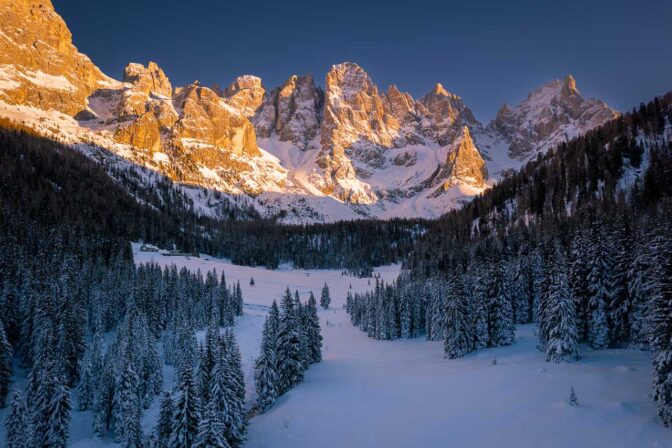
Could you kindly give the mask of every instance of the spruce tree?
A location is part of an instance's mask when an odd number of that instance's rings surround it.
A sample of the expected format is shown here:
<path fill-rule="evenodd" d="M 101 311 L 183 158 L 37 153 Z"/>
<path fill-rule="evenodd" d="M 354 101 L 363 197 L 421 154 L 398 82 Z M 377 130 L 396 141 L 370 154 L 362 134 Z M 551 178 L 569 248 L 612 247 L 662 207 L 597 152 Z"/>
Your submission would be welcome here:
<path fill-rule="evenodd" d="M 193 448 L 230 448 L 231 446 L 224 435 L 226 429 L 220 414 L 213 401 L 206 406 L 198 427 L 198 433 Z"/>
<path fill-rule="evenodd" d="M 267 411 L 274 403 L 278 396 L 278 378 L 276 370 L 277 361 L 276 357 L 277 335 L 270 323 L 270 318 L 267 317 L 264 325 L 260 354 L 255 363 L 255 386 L 257 394 L 257 407 L 261 413 Z"/>
<path fill-rule="evenodd" d="M 472 341 L 469 322 L 468 309 L 465 299 L 461 282 L 457 274 L 453 273 L 449 286 L 445 309 L 446 321 L 444 348 L 445 357 L 451 359 L 462 357 L 471 351 Z"/>
<path fill-rule="evenodd" d="M 174 448 L 191 448 L 195 443 L 198 432 L 198 426 L 201 416 L 201 412 L 200 405 L 197 394 L 197 389 L 193 377 L 193 368 L 185 363 L 179 373 L 177 388 L 178 397 L 176 403 L 171 436 L 170 441 L 170 446 Z"/>
<path fill-rule="evenodd" d="M 317 309 L 316 301 L 314 297 L 311 293 L 306 306 L 305 305 L 306 323 L 306 328 L 305 330 L 309 363 L 316 363 L 322 361 L 322 355 L 321 351 L 322 347 L 322 340 L 321 331 Z"/>
<path fill-rule="evenodd" d="M 154 431 L 154 439 L 155 443 L 153 448 L 170 448 L 170 440 L 173 429 L 174 403 L 169 392 L 164 392 L 160 405 L 160 412 L 158 421 Z"/>
<path fill-rule="evenodd" d="M 321 291 L 321 297 L 320 304 L 322 308 L 327 309 L 329 308 L 330 302 L 331 301 L 330 297 L 330 293 L 328 285 L 325 282 L 324 286 Z"/>
<path fill-rule="evenodd" d="M 0 320 L 0 408 L 4 408 L 9 391 L 9 388 L 13 372 L 13 350 L 7 338 L 2 320 Z"/>
<path fill-rule="evenodd" d="M 297 321 L 294 303 L 291 293 L 288 287 L 282 299 L 281 304 L 282 312 L 280 318 L 280 323 L 278 333 L 278 345 L 277 349 L 278 375 L 279 379 L 278 384 L 280 394 L 283 394 L 298 384 L 303 380 L 302 355 L 300 352 L 301 344 L 301 336 L 299 332 L 299 322 Z"/>
<path fill-rule="evenodd" d="M 118 410 L 115 428 L 117 436 L 124 448 L 141 448 L 143 444 L 143 437 L 141 423 L 142 411 L 142 407 L 138 391 L 139 378 L 134 369 L 132 363 L 128 360 L 122 373 L 115 397 L 115 406 Z"/>
<path fill-rule="evenodd" d="M 6 426 L 6 448 L 29 448 L 33 446 L 30 441 L 32 434 L 31 424 L 29 412 L 23 392 L 18 390 L 13 393 L 5 424 Z"/>
<path fill-rule="evenodd" d="M 575 310 L 571 295 L 566 272 L 565 259 L 560 249 L 556 248 L 551 276 L 551 287 L 549 293 L 549 309 L 544 314 L 549 321 L 544 325 L 547 329 L 546 360 L 550 362 L 561 362 L 567 360 L 578 360 L 580 356 L 578 348 Z"/>

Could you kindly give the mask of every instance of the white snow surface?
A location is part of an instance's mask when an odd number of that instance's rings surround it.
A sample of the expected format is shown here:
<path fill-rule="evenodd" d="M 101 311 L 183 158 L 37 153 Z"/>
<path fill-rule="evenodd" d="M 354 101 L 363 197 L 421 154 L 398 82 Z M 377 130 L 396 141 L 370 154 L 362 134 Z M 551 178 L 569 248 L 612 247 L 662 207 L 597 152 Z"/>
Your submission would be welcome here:
<path fill-rule="evenodd" d="M 135 263 L 156 262 L 163 266 L 173 264 L 204 272 L 214 268 L 225 273 L 228 282 L 240 281 L 245 301 L 244 315 L 237 319 L 234 329 L 241 349 L 249 405 L 254 401 L 253 365 L 259 347 L 264 319 L 271 301 L 280 299 L 287 285 L 305 300 L 311 290 L 317 297 L 325 281 L 331 289 L 332 307 L 319 313 L 324 341 L 322 362 L 310 367 L 303 383 L 280 398 L 269 412 L 250 419 L 247 448 L 360 447 L 375 448 L 438 447 L 672 447 L 672 432 L 657 421 L 655 405 L 651 400 L 651 366 L 650 353 L 626 349 L 594 351 L 582 345 L 583 359 L 576 363 L 548 364 L 537 349 L 534 325 L 518 326 L 515 345 L 479 351 L 459 360 L 443 359 L 441 342 L 428 342 L 423 339 L 375 341 L 350 324 L 349 317 L 342 308 L 347 291 L 359 292 L 371 289 L 375 281 L 340 275 L 340 270 L 302 270 L 284 266 L 276 270 L 233 265 L 229 261 L 204 255 L 200 257 L 167 257 L 161 253 L 139 252 L 140 244 L 134 244 Z M 116 446 L 110 437 L 100 440 L 92 437 L 92 413 L 73 410 L 70 446 L 81 448 Z M 146 433 L 152 430 L 159 411 L 159 404 L 157 399 L 145 413 L 143 426 Z M 394 265 L 374 269 L 387 282 L 396 279 L 401 267 Z M 164 389 L 171 389 L 174 375 L 172 367 L 164 367 Z M 570 387 L 575 387 L 579 404 L 574 408 L 567 403 Z M 4 421 L 7 410 L 0 410 L 0 421 Z M 0 428 L 0 440 L 5 440 L 3 424 Z M 76 391 L 72 392 L 73 405 L 76 410 Z M 249 286 L 250 278 L 254 278 L 256 286 Z M 25 388 L 25 378 L 17 382 Z"/>

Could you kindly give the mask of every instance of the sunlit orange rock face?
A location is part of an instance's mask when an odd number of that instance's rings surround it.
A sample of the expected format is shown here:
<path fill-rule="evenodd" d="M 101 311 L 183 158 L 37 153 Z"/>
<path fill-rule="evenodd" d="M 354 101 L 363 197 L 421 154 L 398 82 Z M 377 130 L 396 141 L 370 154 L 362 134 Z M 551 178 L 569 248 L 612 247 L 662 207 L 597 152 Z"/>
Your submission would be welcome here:
<path fill-rule="evenodd" d="M 0 0 L 0 76 L 15 88 L 0 90 L 0 100 L 15 104 L 29 105 L 46 110 L 55 110 L 71 115 L 86 109 L 86 98 L 107 79 L 88 57 L 80 53 L 72 43 L 72 36 L 63 20 L 54 10 L 50 0 Z"/>
<path fill-rule="evenodd" d="M 471 134 L 468 127 L 465 125 L 458 135 L 451 144 L 445 162 L 436 173 L 429 181 L 429 185 L 432 187 L 440 186 L 434 194 L 444 191 L 460 182 L 476 186 L 483 186 L 488 177 L 488 172 L 484 161 L 480 153 L 474 144 Z"/>
<path fill-rule="evenodd" d="M 206 87 L 197 82 L 175 88 L 157 62 L 127 64 L 118 81 L 108 77 L 73 46 L 71 33 L 48 0 L 0 0 L 0 102 L 40 109 L 29 113 L 56 110 L 75 119 L 52 114 L 40 115 L 45 120 L 62 120 L 78 140 L 95 143 L 177 180 L 233 193 L 287 192 L 306 196 L 322 193 L 350 204 L 396 204 L 413 196 L 437 197 L 458 184 L 484 189 L 489 175 L 485 165 L 498 153 L 520 163 L 568 139 L 585 132 L 617 116 L 616 112 L 600 101 L 582 99 L 572 76 L 543 85 L 515 107 L 503 106 L 494 120 L 485 128 L 459 97 L 438 84 L 418 100 L 394 85 L 380 90 L 363 68 L 349 61 L 332 66 L 321 89 L 311 75 L 292 75 L 280 86 L 266 90 L 260 78 L 250 75 L 237 76 L 225 89 Z M 270 155 L 258 148 L 258 138 L 268 145 Z"/>

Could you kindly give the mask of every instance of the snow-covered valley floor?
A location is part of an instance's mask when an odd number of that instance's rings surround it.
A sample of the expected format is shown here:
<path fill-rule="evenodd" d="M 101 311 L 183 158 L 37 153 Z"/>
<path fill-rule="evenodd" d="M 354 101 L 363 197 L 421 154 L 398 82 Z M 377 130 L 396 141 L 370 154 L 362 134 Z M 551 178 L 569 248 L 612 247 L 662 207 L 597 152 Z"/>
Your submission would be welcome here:
<path fill-rule="evenodd" d="M 582 345 L 583 359 L 579 362 L 556 365 L 545 362 L 543 354 L 537 350 L 533 325 L 519 326 L 514 346 L 484 350 L 458 360 L 445 360 L 442 355 L 442 343 L 422 340 L 374 341 L 352 325 L 342 306 L 350 284 L 353 291 L 362 291 L 372 287 L 369 280 L 340 275 L 340 271 L 269 270 L 231 265 L 209 257 L 205 260 L 153 256 L 157 262 L 184 264 L 192 268 L 224 270 L 229 280 L 240 281 L 246 303 L 244 316 L 239 319 L 235 329 L 243 355 L 249 398 L 253 399 L 253 359 L 257 355 L 263 321 L 269 304 L 282 295 L 286 286 L 299 290 L 303 299 L 312 290 L 318 297 L 321 286 L 327 281 L 331 290 L 332 309 L 320 312 L 324 342 L 322 363 L 310 367 L 302 384 L 280 398 L 271 411 L 250 420 L 248 446 L 252 448 L 351 447 L 611 447 L 672 447 L 672 432 L 658 423 L 655 406 L 649 396 L 651 389 L 651 366 L 649 353 L 635 350 L 614 350 L 594 351 Z M 375 269 L 388 282 L 397 277 L 398 265 Z M 572 386 L 576 389 L 579 405 L 572 408 L 567 401 Z M 137 261 L 152 255 L 138 254 Z M 255 286 L 249 286 L 250 277 L 254 277 Z"/>
<path fill-rule="evenodd" d="M 235 330 L 241 350 L 249 403 L 254 400 L 253 366 L 258 352 L 264 319 L 270 304 L 281 297 L 286 287 L 298 291 L 304 300 L 311 290 L 317 297 L 325 281 L 331 289 L 332 308 L 319 313 L 324 338 L 323 361 L 310 367 L 303 383 L 280 398 L 268 413 L 251 418 L 247 446 L 251 448 L 410 447 L 672 447 L 672 432 L 658 423 L 655 405 L 651 400 L 651 366 L 649 353 L 633 350 L 594 351 L 582 345 L 583 359 L 579 362 L 556 365 L 545 362 L 543 354 L 537 351 L 533 325 L 518 326 L 516 343 L 512 346 L 481 351 L 458 360 L 444 360 L 441 342 L 428 342 L 423 339 L 388 341 L 375 341 L 351 325 L 348 314 L 342 308 L 347 290 L 364 291 L 376 285 L 374 280 L 343 276 L 339 270 L 294 270 L 287 268 L 275 270 L 238 266 L 210 257 L 168 257 L 156 253 L 136 252 L 136 263 L 154 261 L 163 265 L 175 264 L 204 272 L 216 268 L 218 273 L 225 272 L 228 282 L 240 281 L 245 303 L 243 316 L 237 319 Z M 93 440 L 91 413 L 73 410 L 70 445 L 81 448 L 113 446 L 112 439 Z M 156 399 L 144 418 L 145 433 L 151 431 L 159 411 Z M 386 266 L 375 270 L 386 282 L 398 276 L 399 266 Z M 164 389 L 173 388 L 173 369 L 167 366 L 164 370 Z M 570 387 L 575 387 L 579 404 L 573 408 L 567 403 Z M 0 444 L 4 442 L 4 424 L 0 428 Z M 6 410 L 1 410 L 0 420 L 4 423 Z M 73 391 L 73 404 L 76 410 L 76 391 Z"/>

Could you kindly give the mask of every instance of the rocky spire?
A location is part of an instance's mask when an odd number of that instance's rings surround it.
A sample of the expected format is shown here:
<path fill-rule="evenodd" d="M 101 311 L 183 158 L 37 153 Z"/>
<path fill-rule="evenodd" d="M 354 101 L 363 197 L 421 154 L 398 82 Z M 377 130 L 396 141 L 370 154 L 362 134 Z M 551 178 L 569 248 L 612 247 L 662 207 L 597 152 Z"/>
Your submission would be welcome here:
<path fill-rule="evenodd" d="M 479 129 L 481 125 L 476 119 L 471 111 L 464 103 L 460 97 L 447 91 L 440 83 L 437 83 L 432 90 L 422 97 L 419 101 L 428 111 L 431 122 L 431 132 L 433 139 L 443 146 L 450 144 L 457 136 L 464 126 L 468 126 Z"/>
<path fill-rule="evenodd" d="M 0 38 L 0 77 L 6 80 L 0 93 L 0 99 L 9 103 L 28 105 L 47 110 L 54 109 L 69 115 L 74 115 L 86 109 L 86 99 L 95 89 L 107 85 L 110 80 L 84 55 L 80 53 L 72 43 L 72 36 L 64 21 L 55 11 L 50 1 L 40 0 L 0 1 L 0 22 L 2 26 L 2 38 Z"/>
<path fill-rule="evenodd" d="M 222 93 L 226 100 L 231 106 L 240 110 L 242 114 L 248 117 L 254 116 L 257 110 L 262 104 L 264 100 L 265 90 L 263 87 L 261 78 L 251 75 L 244 75 L 236 78 Z"/>
<path fill-rule="evenodd" d="M 438 194 L 460 183 L 465 183 L 479 187 L 483 186 L 488 177 L 488 172 L 484 161 L 479 151 L 475 146 L 468 127 L 464 126 L 449 148 L 445 162 L 439 168 L 435 174 L 427 181 L 430 187 L 441 186 L 434 192 Z"/>

